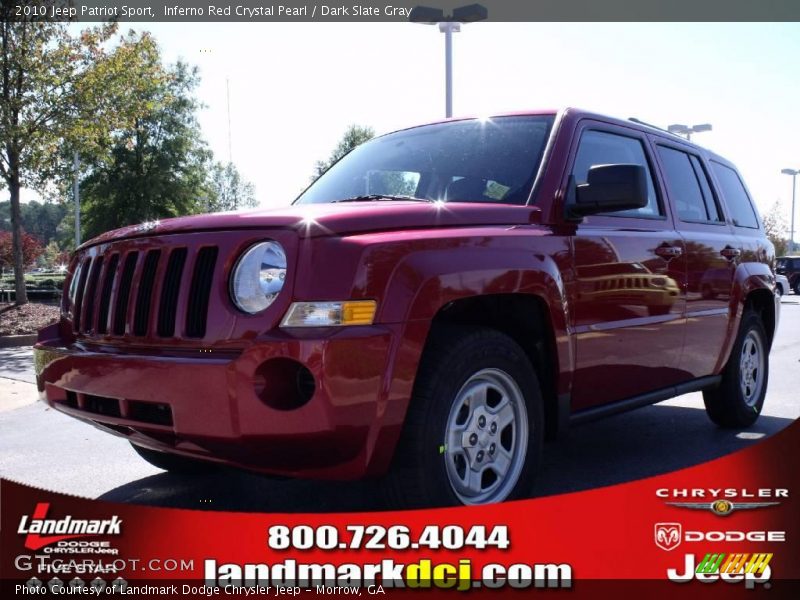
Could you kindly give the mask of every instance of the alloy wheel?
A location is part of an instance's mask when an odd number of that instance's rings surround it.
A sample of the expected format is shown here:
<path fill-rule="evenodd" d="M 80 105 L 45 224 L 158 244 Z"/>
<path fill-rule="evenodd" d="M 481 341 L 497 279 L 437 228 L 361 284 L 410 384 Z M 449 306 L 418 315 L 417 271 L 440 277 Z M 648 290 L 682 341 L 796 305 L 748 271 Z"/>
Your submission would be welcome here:
<path fill-rule="evenodd" d="M 525 461 L 530 426 L 524 396 L 513 378 L 502 370 L 490 368 L 475 372 L 461 388 L 452 404 L 446 427 L 443 451 L 448 479 L 454 494 L 465 504 L 482 504 L 502 501 L 509 495 L 517 483 Z"/>

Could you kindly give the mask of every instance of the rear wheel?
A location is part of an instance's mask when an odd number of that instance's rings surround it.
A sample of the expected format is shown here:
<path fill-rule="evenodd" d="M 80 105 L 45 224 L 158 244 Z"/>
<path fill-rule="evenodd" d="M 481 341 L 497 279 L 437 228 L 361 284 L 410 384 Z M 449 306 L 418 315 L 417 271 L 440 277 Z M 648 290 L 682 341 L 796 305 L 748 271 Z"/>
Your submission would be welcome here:
<path fill-rule="evenodd" d="M 509 337 L 497 331 L 485 328 L 440 326 L 434 333 L 424 353 L 392 469 L 385 482 L 388 499 L 392 505 L 407 507 L 487 504 L 527 496 L 531 491 L 533 476 L 540 458 L 543 438 L 543 405 L 538 383 L 533 367 L 521 347 Z"/>
<path fill-rule="evenodd" d="M 794 287 L 794 293 L 800 295 L 800 276 L 798 276 L 795 280 Z"/>
<path fill-rule="evenodd" d="M 738 335 L 722 377 L 719 387 L 704 392 L 704 403 L 710 419 L 719 426 L 729 428 L 740 428 L 749 426 L 756 421 L 762 409 L 767 387 L 769 363 L 767 337 L 760 316 L 752 311 L 747 311 L 743 316 Z"/>
<path fill-rule="evenodd" d="M 131 445 L 140 457 L 152 465 L 160 469 L 174 473 L 190 475 L 195 475 L 213 472 L 220 468 L 214 463 L 193 459 L 178 455 L 165 453 L 147 448 L 131 443 Z"/>

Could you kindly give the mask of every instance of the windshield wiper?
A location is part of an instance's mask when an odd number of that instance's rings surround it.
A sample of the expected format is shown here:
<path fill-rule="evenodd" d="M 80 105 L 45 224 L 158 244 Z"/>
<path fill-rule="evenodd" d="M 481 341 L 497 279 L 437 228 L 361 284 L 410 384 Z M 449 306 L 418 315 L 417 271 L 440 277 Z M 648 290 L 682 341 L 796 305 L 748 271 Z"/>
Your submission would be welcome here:
<path fill-rule="evenodd" d="M 360 202 L 383 201 L 411 201 L 431 203 L 433 201 L 429 199 L 413 197 L 414 196 L 400 195 L 370 194 L 366 195 L 357 196 L 341 199 L 333 200 L 332 203 L 349 202 Z"/>

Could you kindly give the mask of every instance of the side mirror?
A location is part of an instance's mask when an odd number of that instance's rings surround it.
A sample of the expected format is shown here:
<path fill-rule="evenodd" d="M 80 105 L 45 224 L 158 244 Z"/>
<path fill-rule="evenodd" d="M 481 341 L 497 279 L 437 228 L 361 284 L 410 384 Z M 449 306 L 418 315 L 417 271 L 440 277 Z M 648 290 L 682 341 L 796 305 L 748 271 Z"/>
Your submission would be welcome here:
<path fill-rule="evenodd" d="M 643 166 L 632 164 L 597 165 L 589 169 L 586 183 L 575 186 L 573 181 L 570 182 L 572 201 L 568 202 L 567 209 L 570 215 L 576 217 L 601 213 L 643 208 L 648 203 L 647 176 Z"/>

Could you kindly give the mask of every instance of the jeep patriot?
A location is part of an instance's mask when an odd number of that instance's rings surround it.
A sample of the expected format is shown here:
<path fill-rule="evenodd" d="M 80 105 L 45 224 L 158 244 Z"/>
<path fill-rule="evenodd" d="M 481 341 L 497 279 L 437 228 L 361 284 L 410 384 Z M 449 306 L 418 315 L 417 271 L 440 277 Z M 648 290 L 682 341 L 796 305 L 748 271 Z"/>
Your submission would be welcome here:
<path fill-rule="evenodd" d="M 778 320 L 773 250 L 742 178 L 730 162 L 681 138 L 642 123 L 569 109 L 451 120 L 411 128 L 378 137 L 354 149 L 305 190 L 291 206 L 278 210 L 192 216 L 120 228 L 87 242 L 74 253 L 65 285 L 60 322 L 41 330 L 35 349 L 39 391 L 53 408 L 129 440 L 144 459 L 163 469 L 188 472 L 222 463 L 278 476 L 337 479 L 381 476 L 391 502 L 405 506 L 475 505 L 529 496 L 545 440 L 571 426 L 700 390 L 709 418 L 720 427 L 745 428 L 761 413 L 768 381 L 768 356 Z"/>

